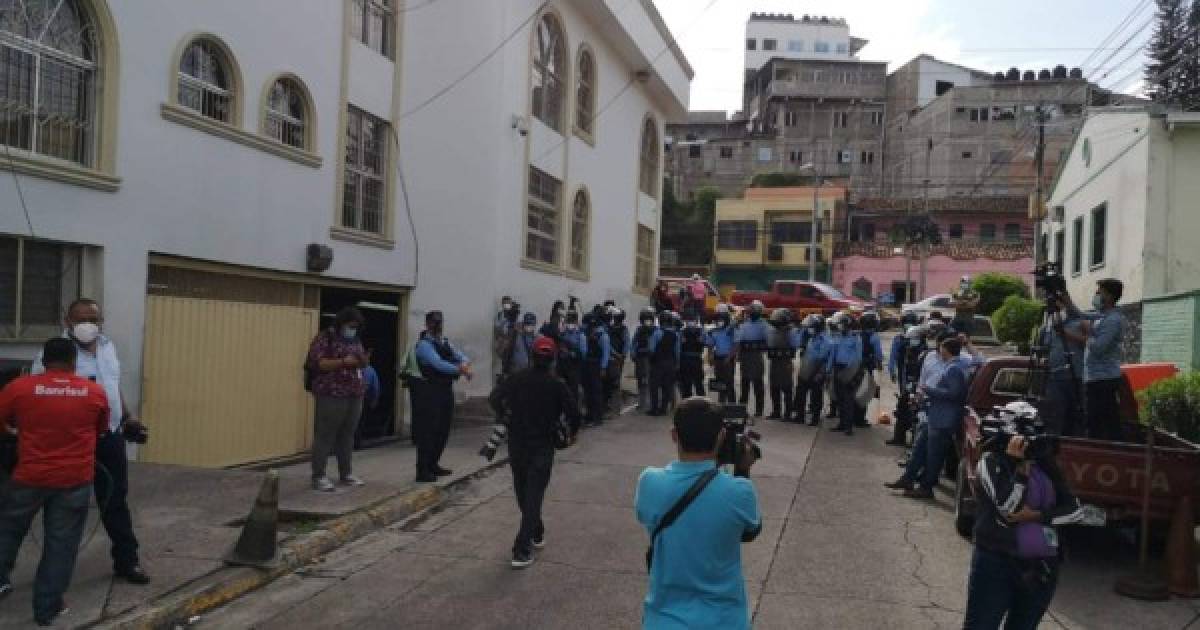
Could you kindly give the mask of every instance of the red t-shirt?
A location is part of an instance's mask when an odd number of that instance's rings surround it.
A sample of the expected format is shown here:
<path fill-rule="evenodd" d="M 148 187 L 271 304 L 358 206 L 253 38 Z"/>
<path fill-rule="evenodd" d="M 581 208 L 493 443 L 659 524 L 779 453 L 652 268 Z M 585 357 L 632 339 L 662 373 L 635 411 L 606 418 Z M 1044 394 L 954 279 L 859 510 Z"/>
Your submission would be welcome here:
<path fill-rule="evenodd" d="M 43 374 L 16 379 L 0 392 L 0 428 L 15 427 L 18 431 L 18 462 L 13 475 L 13 480 L 27 487 L 67 488 L 89 483 L 93 480 L 97 437 L 108 428 L 109 407 L 104 389 L 96 383 L 67 372 L 51 371 Z"/>

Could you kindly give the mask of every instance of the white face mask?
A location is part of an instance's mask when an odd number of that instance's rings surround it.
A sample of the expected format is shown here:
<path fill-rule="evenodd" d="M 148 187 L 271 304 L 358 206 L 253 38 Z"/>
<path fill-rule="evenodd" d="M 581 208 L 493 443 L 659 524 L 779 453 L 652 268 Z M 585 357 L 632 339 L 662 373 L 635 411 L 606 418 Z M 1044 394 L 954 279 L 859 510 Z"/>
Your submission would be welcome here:
<path fill-rule="evenodd" d="M 527 333 L 531 333 L 535 332 L 535 326 L 533 325 L 525 325 L 523 330 Z"/>
<path fill-rule="evenodd" d="M 1098 311 L 1103 310 L 1104 306 L 1104 301 L 1102 297 L 1098 294 L 1094 294 L 1092 298 L 1092 305 L 1094 309 Z"/>
<path fill-rule="evenodd" d="M 73 326 L 71 330 L 71 336 L 78 342 L 84 345 L 88 345 L 95 341 L 98 337 L 100 329 L 97 324 L 90 322 L 81 322 Z"/>
<path fill-rule="evenodd" d="M 566 326 L 566 330 L 573 332 L 578 330 L 579 326 L 576 324 L 567 324 Z"/>
<path fill-rule="evenodd" d="M 343 339 L 348 341 L 356 338 L 358 333 L 358 329 L 354 327 L 346 326 L 341 328 L 341 335 Z"/>

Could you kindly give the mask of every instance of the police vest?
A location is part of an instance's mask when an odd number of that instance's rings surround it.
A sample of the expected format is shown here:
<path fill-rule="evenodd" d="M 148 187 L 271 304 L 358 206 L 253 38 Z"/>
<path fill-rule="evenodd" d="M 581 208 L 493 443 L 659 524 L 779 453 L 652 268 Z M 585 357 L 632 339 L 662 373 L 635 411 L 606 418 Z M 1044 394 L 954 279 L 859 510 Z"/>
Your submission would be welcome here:
<path fill-rule="evenodd" d="M 685 357 L 698 358 L 702 357 L 705 346 L 702 329 L 697 327 L 690 327 L 684 329 L 681 342 L 681 356 Z"/>
<path fill-rule="evenodd" d="M 589 361 L 600 362 L 602 358 L 601 338 L 604 331 L 598 326 L 587 332 L 587 343 L 588 341 L 587 358 Z"/>
<path fill-rule="evenodd" d="M 650 338 L 656 328 L 649 326 L 639 326 L 636 330 L 632 343 L 635 358 L 645 358 L 649 356 L 650 352 L 649 346 Z"/>
<path fill-rule="evenodd" d="M 560 350 L 559 355 L 561 360 L 568 362 L 576 362 L 582 360 L 583 356 L 578 345 L 579 340 L 586 338 L 582 333 L 573 333 L 569 335 L 565 333 L 561 337 Z"/>
<path fill-rule="evenodd" d="M 862 352 L 863 364 L 867 366 L 873 366 L 875 362 L 874 344 L 871 343 L 872 332 L 862 331 L 860 334 L 862 342 Z"/>
<path fill-rule="evenodd" d="M 612 325 L 609 333 L 610 341 L 610 348 L 613 353 L 624 355 L 627 351 L 625 344 L 627 337 L 627 328 L 624 324 Z"/>
<path fill-rule="evenodd" d="M 769 335 L 766 353 L 768 358 L 781 360 L 794 359 L 796 355 L 796 351 L 791 346 L 789 335 L 789 330 L 785 328 L 775 328 Z M 772 341 L 778 342 L 782 340 L 783 345 L 772 345 Z"/>
<path fill-rule="evenodd" d="M 422 362 L 418 361 L 418 365 L 424 379 L 429 382 L 434 383 L 442 383 L 449 384 L 458 379 L 459 374 L 445 374 L 438 370 Z M 453 349 L 448 340 L 443 338 L 440 342 L 426 336 L 422 341 L 430 343 L 439 357 L 444 361 L 455 364 L 457 364 L 457 358 Z"/>
<path fill-rule="evenodd" d="M 760 340 L 744 340 L 739 343 L 740 347 L 743 352 L 761 353 L 767 350 L 767 343 L 765 338 Z M 756 322 L 755 327 L 760 327 Z M 748 324 L 743 324 L 743 326 L 748 326 Z"/>
<path fill-rule="evenodd" d="M 657 346 L 654 351 L 652 359 L 656 362 L 675 362 L 676 358 L 675 351 L 676 342 L 678 338 L 676 330 L 663 329 L 662 334 Z"/>

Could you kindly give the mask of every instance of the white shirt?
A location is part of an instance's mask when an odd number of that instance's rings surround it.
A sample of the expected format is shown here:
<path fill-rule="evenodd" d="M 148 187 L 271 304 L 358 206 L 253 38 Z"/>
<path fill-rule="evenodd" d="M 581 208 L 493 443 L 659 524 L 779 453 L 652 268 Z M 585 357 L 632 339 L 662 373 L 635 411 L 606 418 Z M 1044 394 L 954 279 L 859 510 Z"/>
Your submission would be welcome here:
<path fill-rule="evenodd" d="M 76 375 L 96 382 L 104 388 L 110 409 L 109 430 L 115 432 L 119 430 L 124 413 L 120 393 L 120 366 L 115 346 L 107 336 L 101 335 L 97 340 L 95 353 L 90 352 L 77 344 Z M 35 359 L 31 370 L 32 374 L 40 374 L 45 371 L 40 351 Z"/>

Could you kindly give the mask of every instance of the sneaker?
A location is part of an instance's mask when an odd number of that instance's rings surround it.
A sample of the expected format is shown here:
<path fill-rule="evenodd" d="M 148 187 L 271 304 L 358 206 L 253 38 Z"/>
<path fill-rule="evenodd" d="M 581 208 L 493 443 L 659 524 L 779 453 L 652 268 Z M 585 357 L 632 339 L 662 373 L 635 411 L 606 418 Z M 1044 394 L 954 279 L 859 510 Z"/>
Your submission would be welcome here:
<path fill-rule="evenodd" d="M 360 478 L 354 475 L 347 475 L 340 478 L 340 484 L 344 486 L 357 487 L 364 486 L 365 482 Z"/>
<path fill-rule="evenodd" d="M 913 488 L 914 483 L 902 477 L 898 479 L 898 480 L 884 484 L 885 487 L 894 490 L 909 490 Z"/>
<path fill-rule="evenodd" d="M 517 552 L 514 552 L 511 562 L 512 569 L 523 569 L 532 565 L 534 561 L 533 555 L 527 551 L 521 551 Z"/>
<path fill-rule="evenodd" d="M 127 567 L 119 568 L 114 570 L 115 575 L 129 583 L 137 585 L 145 585 L 150 583 L 150 578 L 140 565 L 135 565 Z"/>
<path fill-rule="evenodd" d="M 417 474 L 416 478 L 416 482 L 421 483 L 431 483 L 437 481 L 437 477 L 433 473 L 429 472 L 422 472 Z"/>
<path fill-rule="evenodd" d="M 532 544 L 535 549 L 543 549 L 546 545 L 544 534 L 543 536 L 536 538 L 532 540 Z"/>
<path fill-rule="evenodd" d="M 65 615 L 69 613 L 69 609 L 64 604 L 58 611 L 44 617 L 35 617 L 35 621 L 38 626 L 45 627 L 51 626 L 55 624 L 55 622 Z"/>
<path fill-rule="evenodd" d="M 320 477 L 318 478 L 314 478 L 312 484 L 313 490 L 320 492 L 335 492 L 335 487 L 331 480 L 326 477 Z"/>

